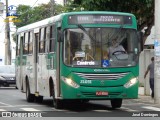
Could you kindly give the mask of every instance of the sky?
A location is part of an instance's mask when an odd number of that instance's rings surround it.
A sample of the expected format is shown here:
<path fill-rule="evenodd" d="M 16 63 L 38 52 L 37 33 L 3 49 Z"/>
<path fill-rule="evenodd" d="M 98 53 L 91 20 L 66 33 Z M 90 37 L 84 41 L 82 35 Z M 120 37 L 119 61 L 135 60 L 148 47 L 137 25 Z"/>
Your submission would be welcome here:
<path fill-rule="evenodd" d="M 4 34 L 5 30 L 5 25 L 4 18 L 5 14 L 1 15 L 0 16 L 0 50 L 1 48 L 0 55 L 0 59 L 2 59 L 2 61 L 0 61 L 0 65 L 3 64 L 4 64 L 4 60 L 5 50 L 4 52 L 5 48 L 4 46 L 5 32 Z M 30 7 L 34 7 L 40 4 L 45 3 L 47 3 L 51 0 L 8 0 L 8 6 L 12 5 L 17 6 L 20 4 L 32 6 Z M 63 0 L 56 0 L 54 1 L 58 4 L 59 4 L 63 3 L 61 1 Z M 5 4 L 6 2 L 6 0 L 0 0 L 0 2 L 1 2 Z M 11 39 L 12 44 L 13 48 L 15 45 L 12 41 L 12 37 Z M 14 58 L 15 57 L 15 53 L 12 53 L 12 57 Z M 11 25 L 9 25 L 12 27 L 15 27 Z"/>

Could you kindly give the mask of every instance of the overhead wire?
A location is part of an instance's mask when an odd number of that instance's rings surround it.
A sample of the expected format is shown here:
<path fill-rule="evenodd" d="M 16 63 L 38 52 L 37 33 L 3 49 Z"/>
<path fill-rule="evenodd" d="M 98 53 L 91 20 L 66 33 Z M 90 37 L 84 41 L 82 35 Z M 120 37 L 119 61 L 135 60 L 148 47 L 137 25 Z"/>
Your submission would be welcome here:
<path fill-rule="evenodd" d="M 25 12 L 22 14 L 24 14 L 31 10 L 39 0 L 35 0 L 37 1 L 32 5 L 31 9 L 29 9 Z M 21 13 L 20 15 L 22 15 Z"/>
<path fill-rule="evenodd" d="M 0 32 L 0 34 L 3 30 L 5 25 L 4 23 L 1 27 Z M 32 9 L 39 0 L 36 0 L 32 6 L 31 9 Z M 0 16 L 4 21 L 5 19 L 1 14 Z M 29 11 L 28 9 L 25 13 Z M 23 14 L 24 14 L 24 13 L 23 12 Z"/>
<path fill-rule="evenodd" d="M 31 9 L 32 9 L 39 0 L 36 0 L 32 6 Z M 23 14 L 27 13 L 30 9 L 28 10 L 24 13 Z M 4 17 L 0 16 L 1 18 L 6 19 Z"/>
<path fill-rule="evenodd" d="M 32 9 L 39 0 L 36 0 L 32 6 L 31 9 Z M 1 32 L 4 26 L 4 24 L 1 28 L 0 32 Z M 0 15 L 1 18 L 5 20 L 5 18 Z M 30 9 L 28 10 L 24 13 L 23 14 L 27 13 L 29 10 L 30 12 Z M 22 14 L 21 14 L 21 15 L 22 15 Z"/>

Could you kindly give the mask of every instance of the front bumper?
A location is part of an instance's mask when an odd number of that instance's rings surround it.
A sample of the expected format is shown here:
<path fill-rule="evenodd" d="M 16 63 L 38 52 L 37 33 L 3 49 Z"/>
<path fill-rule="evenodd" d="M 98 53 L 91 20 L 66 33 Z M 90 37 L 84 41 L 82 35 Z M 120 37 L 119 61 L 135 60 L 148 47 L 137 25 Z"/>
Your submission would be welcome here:
<path fill-rule="evenodd" d="M 74 88 L 70 86 L 67 86 L 63 81 L 61 84 L 61 95 L 62 99 L 83 99 L 98 100 L 103 99 L 101 100 L 107 99 L 105 100 L 110 99 L 120 98 L 125 99 L 133 99 L 138 98 L 138 82 L 132 86 L 128 88 L 126 88 L 123 86 L 107 87 L 91 87 L 81 86 L 78 88 Z M 103 97 L 103 95 L 97 96 L 96 93 L 97 91 L 108 92 L 108 95 L 104 95 Z"/>

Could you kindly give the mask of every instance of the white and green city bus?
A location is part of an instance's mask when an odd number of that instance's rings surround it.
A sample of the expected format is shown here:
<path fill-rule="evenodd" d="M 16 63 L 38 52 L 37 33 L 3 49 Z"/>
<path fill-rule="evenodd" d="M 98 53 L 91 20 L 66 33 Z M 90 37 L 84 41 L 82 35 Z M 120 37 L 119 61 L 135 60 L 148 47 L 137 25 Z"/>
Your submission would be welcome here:
<path fill-rule="evenodd" d="M 79 101 L 100 100 L 110 100 L 113 108 L 117 108 L 121 107 L 123 99 L 134 99 L 138 97 L 138 83 L 139 65 L 138 61 L 141 48 L 141 40 L 137 31 L 137 25 L 135 16 L 129 13 L 98 11 L 90 12 L 83 12 L 75 12 L 65 13 L 31 24 L 22 27 L 17 30 L 16 55 L 16 81 L 17 86 L 21 91 L 26 93 L 26 98 L 28 102 L 38 101 L 41 102 L 44 96 L 52 97 L 55 108 L 61 108 L 64 100 L 75 100 Z M 112 45 L 112 39 L 116 39 L 114 46 L 119 45 L 123 46 L 125 51 L 119 50 L 109 55 L 109 49 Z"/>

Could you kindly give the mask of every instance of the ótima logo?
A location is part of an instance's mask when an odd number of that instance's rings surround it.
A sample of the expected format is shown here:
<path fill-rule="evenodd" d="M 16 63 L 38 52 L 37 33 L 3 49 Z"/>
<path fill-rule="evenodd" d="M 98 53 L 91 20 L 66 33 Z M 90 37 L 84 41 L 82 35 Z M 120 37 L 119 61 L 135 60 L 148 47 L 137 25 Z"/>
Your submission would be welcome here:
<path fill-rule="evenodd" d="M 7 18 L 17 18 L 18 14 L 17 16 L 17 7 L 13 5 L 9 6 L 8 9 Z"/>
<path fill-rule="evenodd" d="M 3 21 L 6 22 L 22 22 L 18 19 L 16 18 L 18 18 L 17 11 L 17 7 L 13 5 L 12 5 L 8 7 L 8 11 L 6 15 L 8 17 Z"/>

